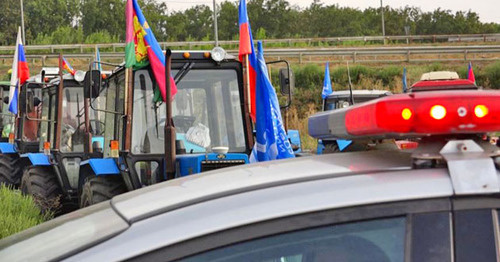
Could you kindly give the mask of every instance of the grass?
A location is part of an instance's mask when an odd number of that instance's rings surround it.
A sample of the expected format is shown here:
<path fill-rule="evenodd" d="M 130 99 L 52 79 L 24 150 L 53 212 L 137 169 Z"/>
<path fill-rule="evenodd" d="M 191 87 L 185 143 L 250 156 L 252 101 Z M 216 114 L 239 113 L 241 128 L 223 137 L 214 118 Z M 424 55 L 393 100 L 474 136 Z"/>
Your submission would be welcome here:
<path fill-rule="evenodd" d="M 19 232 L 39 224 L 52 218 L 53 214 L 49 212 L 49 213 L 42 214 L 39 208 L 35 204 L 32 198 L 21 194 L 20 190 L 14 190 L 2 185 L 0 187 L 0 213 L 3 215 L 0 215 L 0 239 Z"/>

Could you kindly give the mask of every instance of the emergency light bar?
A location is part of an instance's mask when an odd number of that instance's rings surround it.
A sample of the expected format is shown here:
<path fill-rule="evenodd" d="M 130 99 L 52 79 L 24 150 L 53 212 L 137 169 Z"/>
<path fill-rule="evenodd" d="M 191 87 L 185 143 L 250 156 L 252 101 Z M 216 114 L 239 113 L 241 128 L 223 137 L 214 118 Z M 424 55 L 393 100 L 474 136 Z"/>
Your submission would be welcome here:
<path fill-rule="evenodd" d="M 478 90 L 479 88 L 474 83 L 469 80 L 465 79 L 457 79 L 455 80 L 431 80 L 419 81 L 414 84 L 410 87 L 411 92 L 433 91 L 442 90 Z"/>
<path fill-rule="evenodd" d="M 347 108 L 319 113 L 310 117 L 308 125 L 310 136 L 320 139 L 351 139 L 368 138 L 372 139 L 410 137 L 432 135 L 482 133 L 500 131 L 500 91 L 478 91 L 466 90 L 464 91 L 442 91 L 402 94 L 394 95 L 374 100 Z"/>

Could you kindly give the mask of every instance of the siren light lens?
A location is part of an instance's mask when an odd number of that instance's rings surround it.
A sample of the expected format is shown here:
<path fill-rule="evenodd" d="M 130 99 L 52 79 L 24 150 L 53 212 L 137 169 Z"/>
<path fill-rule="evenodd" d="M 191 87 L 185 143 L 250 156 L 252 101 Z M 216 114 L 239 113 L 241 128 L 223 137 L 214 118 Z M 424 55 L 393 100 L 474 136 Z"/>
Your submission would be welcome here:
<path fill-rule="evenodd" d="M 431 108 L 430 113 L 431 117 L 437 120 L 439 120 L 443 119 L 446 115 L 446 108 L 440 105 L 436 105 Z"/>
<path fill-rule="evenodd" d="M 487 115 L 489 110 L 488 109 L 485 105 L 477 105 L 474 110 L 475 114 L 478 118 L 482 118 L 486 116 Z"/>
<path fill-rule="evenodd" d="M 408 108 L 404 108 L 402 111 L 402 118 L 405 120 L 409 120 L 412 116 L 412 111 Z"/>
<path fill-rule="evenodd" d="M 185 59 L 189 59 L 190 57 L 190 53 L 189 52 L 185 52 L 184 51 L 183 56 Z"/>

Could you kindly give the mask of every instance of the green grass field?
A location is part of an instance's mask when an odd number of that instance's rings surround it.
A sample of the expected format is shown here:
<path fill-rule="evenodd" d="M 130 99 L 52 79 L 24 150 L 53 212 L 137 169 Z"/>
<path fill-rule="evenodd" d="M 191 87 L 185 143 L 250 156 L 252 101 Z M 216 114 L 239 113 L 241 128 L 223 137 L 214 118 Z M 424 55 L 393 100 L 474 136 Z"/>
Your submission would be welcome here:
<path fill-rule="evenodd" d="M 54 216 L 50 213 L 42 214 L 39 209 L 35 204 L 32 198 L 21 194 L 20 190 L 13 190 L 2 185 L 0 188 L 0 239 L 32 227 L 52 218 Z"/>

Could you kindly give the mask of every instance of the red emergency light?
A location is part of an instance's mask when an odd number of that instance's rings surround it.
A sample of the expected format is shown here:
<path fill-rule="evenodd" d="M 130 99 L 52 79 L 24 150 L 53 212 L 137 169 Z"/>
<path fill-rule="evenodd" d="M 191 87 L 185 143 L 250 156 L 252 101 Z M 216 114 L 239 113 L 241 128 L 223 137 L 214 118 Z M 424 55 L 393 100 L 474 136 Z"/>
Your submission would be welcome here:
<path fill-rule="evenodd" d="M 467 79 L 455 79 L 451 80 L 425 80 L 419 81 L 414 84 L 410 87 L 411 92 L 432 91 L 443 90 L 477 90 L 478 88 L 473 82 Z"/>
<path fill-rule="evenodd" d="M 466 91 L 445 91 L 423 92 L 394 95 L 382 98 L 341 110 L 329 111 L 331 113 L 312 116 L 309 120 L 309 128 L 311 136 L 318 138 L 335 138 L 354 139 L 362 137 L 406 137 L 428 135 L 455 134 L 482 133 L 500 131 L 500 91 L 492 91 L 464 90 Z M 317 126 L 328 122 L 328 128 L 322 128 Z"/>

